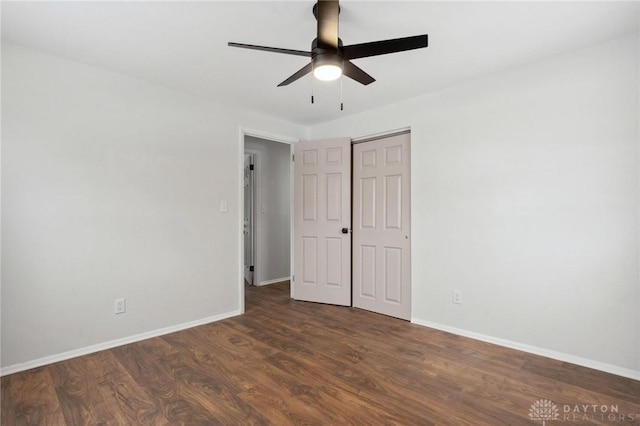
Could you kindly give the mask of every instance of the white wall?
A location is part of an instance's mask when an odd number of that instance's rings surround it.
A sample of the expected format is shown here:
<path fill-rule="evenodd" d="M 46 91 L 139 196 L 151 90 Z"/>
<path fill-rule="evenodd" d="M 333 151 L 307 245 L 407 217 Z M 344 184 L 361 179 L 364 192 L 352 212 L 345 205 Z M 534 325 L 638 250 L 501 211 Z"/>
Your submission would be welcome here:
<path fill-rule="evenodd" d="M 259 285 L 289 279 L 290 275 L 290 232 L 291 226 L 290 217 L 291 195 L 290 170 L 291 157 L 289 144 L 270 141 L 250 136 L 245 136 L 245 148 L 256 152 L 257 156 L 255 168 L 256 202 L 256 249 L 255 282 Z"/>
<path fill-rule="evenodd" d="M 407 101 L 312 127 L 310 136 L 314 139 L 343 136 L 360 136 L 408 126 L 412 129 L 412 315 L 415 322 L 483 338 L 640 378 L 639 181 L 639 44 L 635 35 L 488 77 Z M 453 289 L 462 290 L 464 303 L 456 306 L 451 301 Z"/>
<path fill-rule="evenodd" d="M 304 137 L 305 128 L 248 113 L 240 113 L 209 101 L 134 79 L 11 44 L 2 45 L 2 366 L 5 373 L 98 345 L 144 333 L 239 313 L 241 306 L 240 204 L 242 159 L 240 126 L 294 138 Z M 127 313 L 113 315 L 115 297 L 127 299 Z M 220 213 L 220 201 L 229 202 L 229 213 Z"/>
<path fill-rule="evenodd" d="M 609 370 L 630 371 L 640 377 L 639 253 L 640 221 L 638 36 L 625 38 L 308 129 L 253 114 L 237 112 L 209 101 L 14 45 L 2 45 L 2 364 L 4 373 L 76 350 L 163 328 L 237 313 L 240 308 L 240 205 L 242 157 L 239 126 L 293 138 L 359 136 L 408 126 L 412 127 L 412 311 L 415 322 L 519 344 Z M 113 299 L 126 296 L 128 313 L 114 316 Z M 464 304 L 451 305 L 452 289 L 463 291 Z M 218 212 L 221 200 L 229 201 L 229 214 Z"/>

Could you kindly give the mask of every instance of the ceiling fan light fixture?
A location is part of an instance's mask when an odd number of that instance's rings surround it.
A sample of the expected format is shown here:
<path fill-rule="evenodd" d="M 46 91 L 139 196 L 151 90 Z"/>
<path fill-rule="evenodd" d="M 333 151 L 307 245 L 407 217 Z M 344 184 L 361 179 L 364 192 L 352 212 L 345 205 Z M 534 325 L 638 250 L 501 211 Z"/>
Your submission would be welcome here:
<path fill-rule="evenodd" d="M 342 69 L 338 65 L 330 64 L 325 64 L 315 67 L 314 68 L 314 75 L 318 80 L 325 81 L 333 81 L 339 78 L 342 74 Z"/>
<path fill-rule="evenodd" d="M 313 73 L 315 78 L 322 81 L 333 81 L 341 77 L 343 70 L 343 60 L 339 55 L 331 53 L 323 53 L 317 55 L 313 60 Z"/>

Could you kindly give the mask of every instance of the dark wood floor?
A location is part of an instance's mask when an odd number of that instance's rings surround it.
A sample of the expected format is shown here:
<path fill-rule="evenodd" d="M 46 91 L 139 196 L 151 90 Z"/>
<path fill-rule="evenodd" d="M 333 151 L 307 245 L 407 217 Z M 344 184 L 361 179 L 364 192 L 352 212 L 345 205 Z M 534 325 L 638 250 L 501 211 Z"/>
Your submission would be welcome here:
<path fill-rule="evenodd" d="M 531 405 L 541 399 L 551 400 L 558 410 L 560 424 L 640 425 L 640 382 L 468 339 L 356 309 L 293 301 L 289 300 L 288 282 L 259 288 L 247 288 L 246 315 L 50 365 L 2 378 L 2 425 L 44 424 L 57 425 L 116 425 L 311 424 L 334 425 L 352 424 L 455 425 L 542 425 L 542 419 L 550 419 L 551 414 L 539 414 L 539 420 L 529 418 Z M 601 414 L 601 406 L 608 406 L 606 416 Z M 611 408 L 618 408 L 612 422 Z M 572 412 L 564 413 L 566 404 Z"/>

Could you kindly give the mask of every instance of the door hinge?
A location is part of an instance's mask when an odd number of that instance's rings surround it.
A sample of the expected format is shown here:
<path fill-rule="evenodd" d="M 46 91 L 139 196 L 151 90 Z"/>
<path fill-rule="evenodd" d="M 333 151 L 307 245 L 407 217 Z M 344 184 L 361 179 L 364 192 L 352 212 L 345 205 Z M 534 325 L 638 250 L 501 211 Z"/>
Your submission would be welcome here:
<path fill-rule="evenodd" d="M 249 168 L 252 172 L 254 169 L 254 165 L 252 164 L 251 163 Z"/>
<path fill-rule="evenodd" d="M 292 162 L 296 161 L 295 160 L 295 154 L 292 154 Z"/>
<path fill-rule="evenodd" d="M 292 277 L 291 281 L 294 282 L 295 280 L 295 275 L 292 275 Z"/>
<path fill-rule="evenodd" d="M 252 266 L 249 266 L 249 271 L 253 272 L 254 270 L 254 265 L 250 265 Z"/>

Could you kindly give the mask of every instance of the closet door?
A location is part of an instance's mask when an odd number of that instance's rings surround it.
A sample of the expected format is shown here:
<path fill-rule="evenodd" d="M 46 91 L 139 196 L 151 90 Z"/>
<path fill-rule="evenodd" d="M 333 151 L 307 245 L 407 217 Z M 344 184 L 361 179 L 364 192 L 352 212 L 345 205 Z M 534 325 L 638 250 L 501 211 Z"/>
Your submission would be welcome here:
<path fill-rule="evenodd" d="M 345 138 L 335 140 L 303 142 L 295 144 L 294 151 L 294 271 L 292 283 L 292 298 L 299 300 L 350 306 L 351 302 L 351 235 L 349 231 L 351 224 L 351 151 L 350 140 Z"/>
<path fill-rule="evenodd" d="M 353 148 L 353 258 L 353 306 L 410 321 L 411 311 L 410 274 L 410 185 L 409 153 L 410 135 L 409 133 L 357 144 Z"/>

